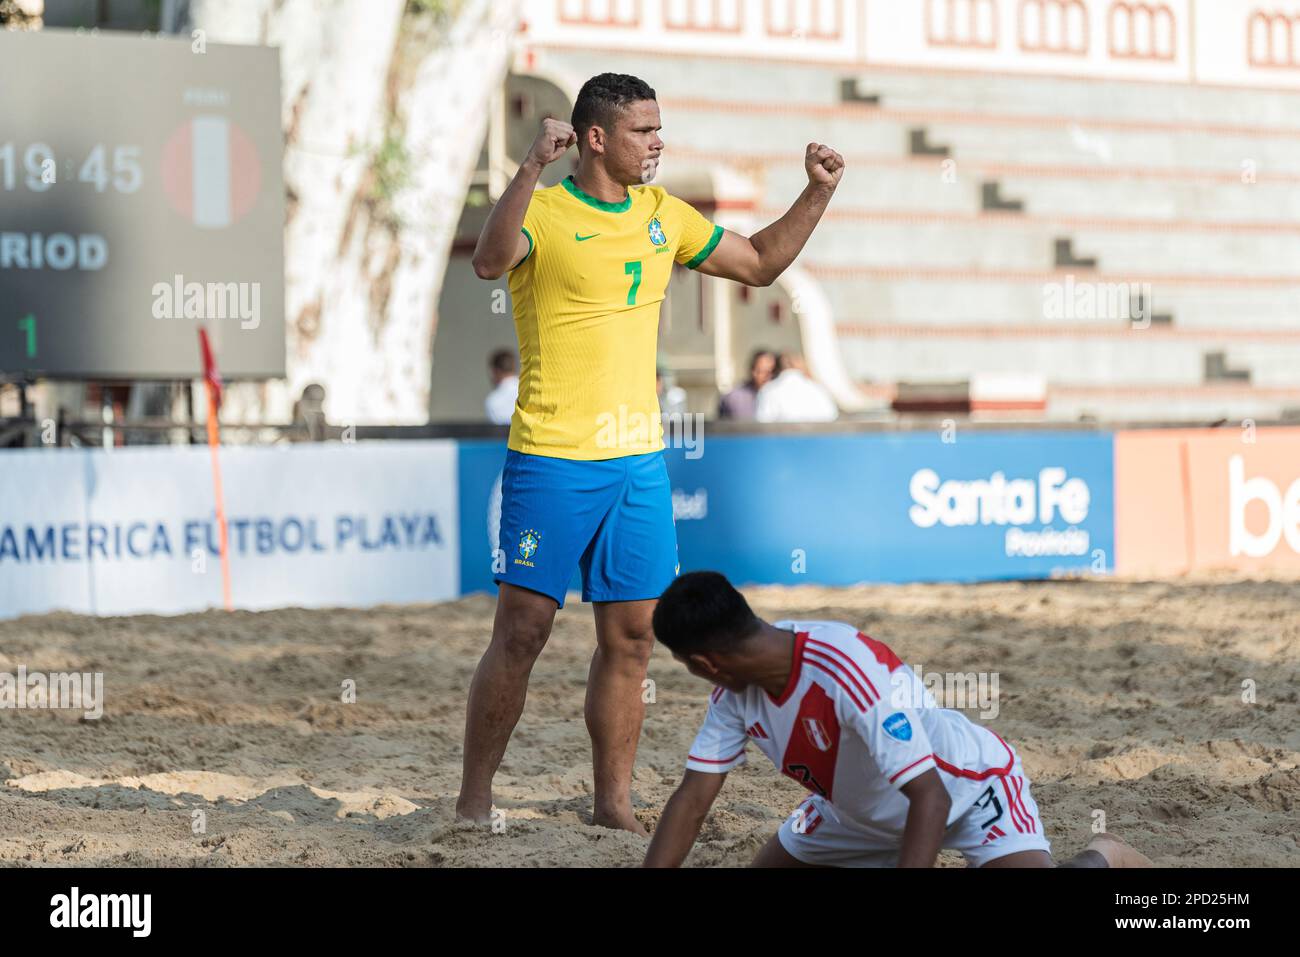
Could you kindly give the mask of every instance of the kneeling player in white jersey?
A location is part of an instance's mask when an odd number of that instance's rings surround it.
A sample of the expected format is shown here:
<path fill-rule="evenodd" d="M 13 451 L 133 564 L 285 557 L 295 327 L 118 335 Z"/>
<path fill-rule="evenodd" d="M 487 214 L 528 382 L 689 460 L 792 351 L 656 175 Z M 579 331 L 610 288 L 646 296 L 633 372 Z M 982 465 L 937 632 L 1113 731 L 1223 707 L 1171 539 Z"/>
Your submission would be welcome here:
<path fill-rule="evenodd" d="M 662 594 L 652 618 L 656 636 L 690 672 L 715 684 L 704 723 L 691 748 L 683 781 L 666 806 L 647 853 L 646 866 L 678 866 L 685 859 L 729 771 L 742 764 L 751 741 L 781 771 L 812 791 L 752 862 L 757 866 L 932 867 L 941 848 L 959 849 L 970 866 L 1053 867 L 1050 847 L 1018 755 L 1003 738 L 952 710 L 940 708 L 916 675 L 885 645 L 840 622 L 825 621 L 762 622 L 722 574 L 697 571 L 680 577 Z M 1147 858 L 1112 836 L 1102 835 L 1062 867 L 1151 866 Z"/>

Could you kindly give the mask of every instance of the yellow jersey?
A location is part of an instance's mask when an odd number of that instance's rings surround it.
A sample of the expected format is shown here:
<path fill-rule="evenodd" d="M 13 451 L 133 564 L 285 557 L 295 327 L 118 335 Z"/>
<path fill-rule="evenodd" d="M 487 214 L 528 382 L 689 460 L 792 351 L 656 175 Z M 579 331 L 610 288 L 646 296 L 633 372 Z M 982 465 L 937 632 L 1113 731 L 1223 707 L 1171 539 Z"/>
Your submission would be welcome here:
<path fill-rule="evenodd" d="M 713 251 L 724 233 L 691 206 L 656 186 L 631 186 L 623 203 L 605 203 L 581 191 L 571 176 L 555 186 L 533 192 L 522 230 L 530 245 L 527 254 L 510 270 L 509 283 L 521 360 L 518 400 L 512 417 L 508 448 L 520 452 L 574 460 L 599 460 L 652 452 L 664 448 L 656 384 L 657 338 L 660 310 L 674 261 L 696 269 Z"/>

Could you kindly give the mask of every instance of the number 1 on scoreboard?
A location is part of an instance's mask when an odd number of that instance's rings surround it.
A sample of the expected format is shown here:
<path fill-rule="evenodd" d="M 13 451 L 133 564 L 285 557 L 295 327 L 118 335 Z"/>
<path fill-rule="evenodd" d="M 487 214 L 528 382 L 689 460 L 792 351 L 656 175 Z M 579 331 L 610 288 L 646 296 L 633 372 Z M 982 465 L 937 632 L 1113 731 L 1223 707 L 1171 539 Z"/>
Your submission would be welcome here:
<path fill-rule="evenodd" d="M 29 359 L 35 357 L 37 351 L 36 320 L 34 314 L 29 314 L 18 321 L 18 326 L 21 331 L 25 331 L 26 335 L 26 354 Z"/>

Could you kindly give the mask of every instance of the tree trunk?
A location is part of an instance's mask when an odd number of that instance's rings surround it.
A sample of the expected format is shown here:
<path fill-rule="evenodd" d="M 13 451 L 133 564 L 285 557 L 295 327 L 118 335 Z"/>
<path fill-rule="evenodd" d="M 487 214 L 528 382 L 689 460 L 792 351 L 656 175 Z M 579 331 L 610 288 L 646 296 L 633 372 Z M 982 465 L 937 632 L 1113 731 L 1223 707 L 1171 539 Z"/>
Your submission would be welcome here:
<path fill-rule="evenodd" d="M 44 0 L 0 0 L 0 27 L 11 30 L 40 30 L 43 24 Z"/>
<path fill-rule="evenodd" d="M 204 30 L 207 42 L 264 43 L 280 46 L 287 202 L 285 242 L 287 381 L 232 389 L 223 419 L 288 421 L 294 400 L 311 381 L 326 387 L 325 414 L 335 424 L 427 422 L 436 305 L 459 214 L 485 134 L 490 94 L 503 80 L 519 10 L 519 1 L 447 0 L 404 13 L 402 0 L 198 0 L 191 4 L 191 28 Z"/>

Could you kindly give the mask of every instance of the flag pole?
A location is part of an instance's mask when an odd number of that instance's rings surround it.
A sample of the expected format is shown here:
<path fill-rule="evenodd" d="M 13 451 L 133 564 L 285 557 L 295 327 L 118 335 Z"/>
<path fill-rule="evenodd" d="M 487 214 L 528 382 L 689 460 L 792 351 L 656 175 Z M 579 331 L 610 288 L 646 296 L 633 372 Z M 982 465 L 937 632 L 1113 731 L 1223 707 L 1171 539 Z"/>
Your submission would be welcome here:
<path fill-rule="evenodd" d="M 206 329 L 201 327 L 199 331 L 200 345 L 204 367 L 204 381 L 208 402 L 208 411 L 206 423 L 207 436 L 210 452 L 219 536 L 219 545 L 222 576 L 224 608 L 228 611 L 233 611 L 228 546 L 228 529 L 225 513 L 219 457 L 220 442 L 218 417 L 221 393 L 221 383 L 216 367 Z"/>

